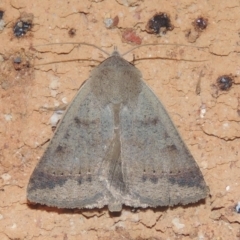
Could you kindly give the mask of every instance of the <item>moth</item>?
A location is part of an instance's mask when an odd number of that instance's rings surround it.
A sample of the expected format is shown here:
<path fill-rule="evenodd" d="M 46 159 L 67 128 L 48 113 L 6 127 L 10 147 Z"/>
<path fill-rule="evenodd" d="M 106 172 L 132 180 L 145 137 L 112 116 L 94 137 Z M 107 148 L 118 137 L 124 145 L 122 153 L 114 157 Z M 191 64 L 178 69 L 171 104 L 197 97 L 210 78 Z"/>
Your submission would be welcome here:
<path fill-rule="evenodd" d="M 89 78 L 81 88 L 67 110 L 46 150 L 32 174 L 27 189 L 27 197 L 30 202 L 38 203 L 61 208 L 102 208 L 107 205 L 110 212 L 120 212 L 123 205 L 140 208 L 163 206 L 184 205 L 197 202 L 207 197 L 208 189 L 201 172 L 193 157 L 178 132 L 166 110 L 160 101 L 143 80 L 140 71 L 120 55 L 116 49 L 112 55 L 92 70 Z"/>

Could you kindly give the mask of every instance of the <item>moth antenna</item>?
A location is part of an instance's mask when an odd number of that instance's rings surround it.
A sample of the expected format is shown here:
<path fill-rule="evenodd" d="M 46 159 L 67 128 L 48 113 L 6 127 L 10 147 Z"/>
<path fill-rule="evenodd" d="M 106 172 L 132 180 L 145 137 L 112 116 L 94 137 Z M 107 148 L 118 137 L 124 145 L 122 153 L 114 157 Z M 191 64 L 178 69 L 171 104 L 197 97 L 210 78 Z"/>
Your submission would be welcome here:
<path fill-rule="evenodd" d="M 38 45 L 32 46 L 35 47 L 44 46 L 59 45 L 67 44 L 70 45 L 68 44 L 75 45 L 84 45 L 94 47 L 108 56 L 111 56 L 111 54 L 110 54 L 106 51 L 95 45 L 90 43 L 78 42 L 64 42 L 62 43 L 51 43 Z"/>
<path fill-rule="evenodd" d="M 77 58 L 76 59 L 64 60 L 55 61 L 42 63 L 38 64 L 35 64 L 35 66 L 40 66 L 52 64 L 62 63 L 67 62 L 82 61 L 89 61 L 89 60 Z M 90 61 L 94 61 L 95 61 L 99 63 L 102 61 L 94 60 L 94 59 Z"/>
<path fill-rule="evenodd" d="M 122 54 L 122 57 L 127 54 L 136 49 L 139 48 L 147 46 L 156 45 L 171 46 L 183 46 L 187 47 L 200 48 L 208 48 L 206 47 L 202 47 L 187 45 L 181 44 L 177 44 L 161 43 L 148 43 L 150 44 L 145 44 L 134 47 L 126 52 Z"/>

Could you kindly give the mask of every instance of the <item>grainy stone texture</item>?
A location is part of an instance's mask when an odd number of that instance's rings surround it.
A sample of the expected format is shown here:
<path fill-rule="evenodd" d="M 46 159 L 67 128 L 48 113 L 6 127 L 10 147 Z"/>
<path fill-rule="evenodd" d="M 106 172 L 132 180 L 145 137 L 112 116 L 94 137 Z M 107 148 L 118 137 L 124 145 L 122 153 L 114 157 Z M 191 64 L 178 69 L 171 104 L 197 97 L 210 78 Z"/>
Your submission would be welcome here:
<path fill-rule="evenodd" d="M 156 239 L 239 239 L 240 216 L 235 211 L 235 206 L 240 200 L 239 192 L 240 144 L 240 100 L 239 89 L 240 78 L 239 51 L 240 7 L 239 1 L 213 1 L 203 2 L 187 0 L 183 2 L 171 1 L 74 1 L 48 1 L 2 0 L 0 7 L 4 12 L 3 20 L 7 24 L 1 33 L 0 55 L 3 60 L 0 64 L 0 191 L 0 239 Z M 132 212 L 130 208 L 124 208 L 120 216 L 110 216 L 107 209 L 78 211 L 60 210 L 39 206 L 28 206 L 26 199 L 26 188 L 31 173 L 45 150 L 46 143 L 53 135 L 50 123 L 50 118 L 56 108 L 70 102 L 80 85 L 87 79 L 92 68 L 106 57 L 96 49 L 84 46 L 73 49 L 73 45 L 35 47 L 41 44 L 63 42 L 86 42 L 96 44 L 111 53 L 115 44 L 121 53 L 130 49 L 134 44 L 123 43 L 122 32 L 128 28 L 134 29 L 135 33 L 133 40 L 141 38 L 142 43 L 169 43 L 207 47 L 203 49 L 173 46 L 149 46 L 138 49 L 126 56 L 127 60 L 145 58 L 140 61 L 135 61 L 135 65 L 141 70 L 144 79 L 164 104 L 198 164 L 210 189 L 211 195 L 205 202 L 184 207 L 164 208 L 139 210 Z M 159 37 L 153 34 L 149 34 L 144 30 L 148 20 L 158 12 L 166 12 L 171 18 L 174 29 Z M 33 27 L 22 38 L 16 38 L 13 34 L 13 27 L 22 12 L 34 14 Z M 193 27 L 192 22 L 199 16 L 208 19 L 208 25 L 191 44 L 186 34 Z M 216 81 L 219 76 L 233 74 L 235 83 L 230 90 L 223 92 L 216 88 Z M 114 29 L 105 28 L 104 19 L 119 16 L 119 23 Z M 13 62 L 17 57 L 21 58 L 21 65 L 17 67 Z M 68 33 L 71 28 L 76 29 L 76 34 L 71 38 Z M 201 82 L 198 96 L 195 91 L 201 74 Z M 63 62 L 44 65 L 38 64 L 57 61 Z M 88 61 L 67 61 L 78 58 Z"/>

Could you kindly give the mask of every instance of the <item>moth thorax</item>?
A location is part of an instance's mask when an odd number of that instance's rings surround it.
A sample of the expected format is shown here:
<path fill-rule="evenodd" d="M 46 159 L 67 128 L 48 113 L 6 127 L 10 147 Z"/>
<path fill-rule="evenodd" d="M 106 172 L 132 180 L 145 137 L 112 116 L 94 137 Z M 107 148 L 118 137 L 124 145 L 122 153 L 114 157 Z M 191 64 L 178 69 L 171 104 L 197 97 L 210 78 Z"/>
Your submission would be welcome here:
<path fill-rule="evenodd" d="M 123 59 L 118 58 L 120 64 L 117 65 L 114 60 L 114 64 L 111 62 L 105 62 L 99 66 L 98 71 L 93 71 L 91 80 L 92 90 L 96 97 L 105 103 L 122 104 L 128 103 L 128 104 L 132 105 L 131 102 L 136 102 L 140 93 L 142 88 L 141 77 L 141 73 L 134 67 Z"/>

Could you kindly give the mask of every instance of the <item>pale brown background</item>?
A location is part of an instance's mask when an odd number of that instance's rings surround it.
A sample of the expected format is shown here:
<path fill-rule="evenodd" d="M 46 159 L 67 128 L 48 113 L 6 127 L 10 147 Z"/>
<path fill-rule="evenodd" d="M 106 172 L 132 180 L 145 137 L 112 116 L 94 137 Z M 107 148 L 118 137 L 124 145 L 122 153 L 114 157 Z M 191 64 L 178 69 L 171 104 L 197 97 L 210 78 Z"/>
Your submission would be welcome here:
<path fill-rule="evenodd" d="M 0 239 L 143 239 L 240 239 L 240 215 L 235 212 L 235 206 L 240 199 L 240 160 L 240 81 L 240 64 L 239 60 L 240 42 L 240 2 L 236 0 L 224 1 L 217 0 L 203 1 L 167 1 L 147 0 L 143 1 L 123 0 L 86 1 L 72 0 L 67 1 L 53 0 L 32 1 L 28 0 L 0 0 L 0 8 L 5 11 L 4 18 L 6 25 L 0 36 L 0 157 Z M 211 195 L 203 202 L 185 207 L 150 209 L 141 209 L 133 213 L 130 208 L 125 208 L 120 216 L 110 216 L 107 209 L 92 211 L 80 211 L 60 210 L 37 206 L 29 207 L 26 198 L 26 188 L 30 175 L 44 151 L 47 142 L 53 134 L 50 123 L 50 118 L 55 108 L 70 102 L 83 81 L 88 78 L 90 70 L 98 64 L 95 60 L 102 61 L 106 56 L 96 49 L 85 46 L 73 50 L 73 45 L 36 47 L 40 52 L 30 50 L 30 45 L 76 41 L 93 43 L 110 52 L 117 46 L 120 52 L 124 52 L 134 46 L 123 42 L 121 35 L 125 28 L 134 28 L 143 43 L 171 43 L 207 47 L 202 50 L 186 47 L 152 46 L 134 50 L 134 59 L 147 58 L 135 63 L 142 73 L 145 80 L 164 104 L 197 162 L 210 189 Z M 146 22 L 157 12 L 167 12 L 171 17 L 174 30 L 161 37 L 149 34 L 145 30 Z M 23 11 L 34 14 L 34 27 L 25 37 L 17 39 L 12 32 L 12 27 Z M 194 43 L 189 43 L 186 32 L 193 27 L 191 23 L 199 16 L 207 17 L 209 25 L 206 30 L 201 33 Z M 231 74 L 235 76 L 235 85 L 227 92 L 217 91 L 215 84 L 217 77 L 223 74 Z M 23 63 L 21 70 L 16 71 L 12 63 L 13 59 L 20 55 L 23 61 L 30 61 L 32 68 L 26 68 Z M 119 16 L 118 28 L 108 30 L 104 24 L 104 18 Z M 88 59 L 88 61 L 68 62 L 40 66 L 36 64 L 75 58 Z M 204 75 L 201 79 L 201 91 L 199 95 L 195 93 L 201 70 Z M 67 34 L 70 28 L 76 28 L 76 35 L 72 38 Z M 183 59 L 181 61 L 159 59 L 163 57 Z M 133 60 L 133 52 L 125 57 L 129 60 Z M 149 57 L 159 57 L 152 61 Z"/>

